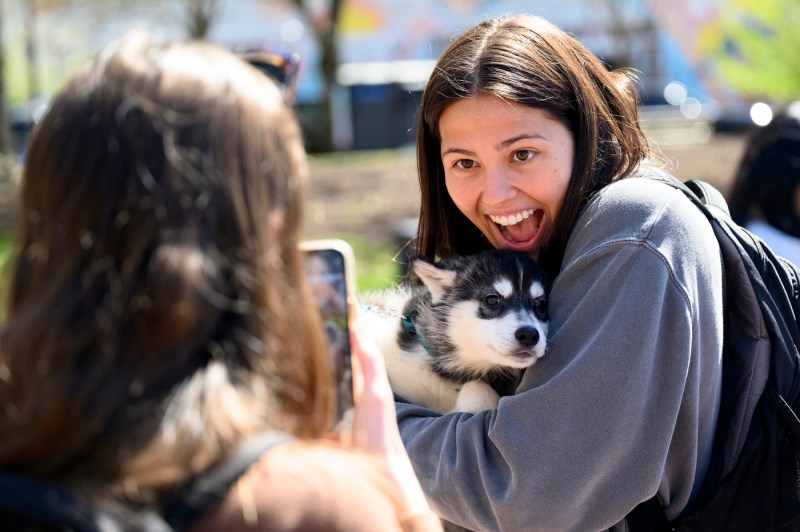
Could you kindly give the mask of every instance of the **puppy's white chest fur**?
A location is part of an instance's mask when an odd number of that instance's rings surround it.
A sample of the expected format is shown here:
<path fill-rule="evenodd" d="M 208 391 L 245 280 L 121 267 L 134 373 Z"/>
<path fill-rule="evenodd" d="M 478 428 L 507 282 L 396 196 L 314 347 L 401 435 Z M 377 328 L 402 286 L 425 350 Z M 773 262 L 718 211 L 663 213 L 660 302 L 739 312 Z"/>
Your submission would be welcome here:
<path fill-rule="evenodd" d="M 487 384 L 481 381 L 471 381 L 460 387 L 449 380 L 443 378 L 430 369 L 430 356 L 422 346 L 418 346 L 411 350 L 402 350 L 398 344 L 396 338 L 400 318 L 398 314 L 386 312 L 372 312 L 367 310 L 360 318 L 364 327 L 383 353 L 388 375 L 393 391 L 408 401 L 441 413 L 458 411 L 477 412 L 496 408 L 499 400 L 498 394 Z"/>

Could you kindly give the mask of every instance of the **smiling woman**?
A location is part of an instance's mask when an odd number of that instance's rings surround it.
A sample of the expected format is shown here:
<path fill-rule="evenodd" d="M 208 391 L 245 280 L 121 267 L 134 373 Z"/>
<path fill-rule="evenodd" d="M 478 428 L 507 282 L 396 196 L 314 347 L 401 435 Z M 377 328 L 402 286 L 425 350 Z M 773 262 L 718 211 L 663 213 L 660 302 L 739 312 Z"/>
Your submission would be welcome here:
<path fill-rule="evenodd" d="M 522 375 L 514 394 L 503 398 L 495 411 L 441 415 L 400 400 L 397 407 L 401 434 L 424 487 L 443 518 L 472 530 L 622 530 L 634 527 L 627 518 L 639 504 L 656 496 L 670 520 L 693 507 L 708 467 L 720 401 L 722 338 L 722 274 L 719 247 L 709 224 L 684 195 L 654 178 L 669 179 L 658 167 L 638 120 L 637 98 L 630 72 L 610 70 L 580 42 L 541 18 L 521 15 L 485 20 L 455 40 L 436 65 L 424 91 L 417 135 L 417 156 L 422 200 L 416 250 L 429 258 L 469 254 L 492 248 L 512 248 L 536 257 L 553 279 L 549 302 L 550 321 L 547 353 Z"/>

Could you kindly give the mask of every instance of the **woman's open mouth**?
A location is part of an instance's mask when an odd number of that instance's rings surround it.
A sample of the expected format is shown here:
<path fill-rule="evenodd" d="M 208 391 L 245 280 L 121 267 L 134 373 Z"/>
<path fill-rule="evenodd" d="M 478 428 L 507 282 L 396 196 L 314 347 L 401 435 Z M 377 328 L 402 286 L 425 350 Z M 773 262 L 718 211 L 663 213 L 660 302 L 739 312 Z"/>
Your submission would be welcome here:
<path fill-rule="evenodd" d="M 494 215 L 489 215 L 489 219 L 496 225 L 503 239 L 509 248 L 527 248 L 536 240 L 539 235 L 542 228 L 543 211 L 538 209 L 529 209 L 502 216 Z"/>

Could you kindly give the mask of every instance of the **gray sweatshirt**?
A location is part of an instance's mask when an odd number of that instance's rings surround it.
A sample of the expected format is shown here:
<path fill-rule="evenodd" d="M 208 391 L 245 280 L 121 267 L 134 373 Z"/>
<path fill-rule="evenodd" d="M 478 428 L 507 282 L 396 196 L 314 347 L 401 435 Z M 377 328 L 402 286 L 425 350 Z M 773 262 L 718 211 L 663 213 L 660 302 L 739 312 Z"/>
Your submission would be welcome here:
<path fill-rule="evenodd" d="M 398 402 L 397 411 L 402 437 L 423 487 L 437 512 L 449 521 L 476 531 L 548 531 L 624 529 L 623 518 L 638 504 L 657 494 L 670 519 L 679 515 L 694 498 L 707 468 L 719 406 L 722 342 L 722 270 L 719 248 L 708 221 L 680 192 L 653 180 L 630 178 L 605 187 L 584 209 L 570 238 L 560 272 L 551 289 L 549 346 L 546 355 L 526 372 L 516 394 L 501 399 L 498 409 L 475 414 L 457 413 L 442 416 L 412 404 Z"/>

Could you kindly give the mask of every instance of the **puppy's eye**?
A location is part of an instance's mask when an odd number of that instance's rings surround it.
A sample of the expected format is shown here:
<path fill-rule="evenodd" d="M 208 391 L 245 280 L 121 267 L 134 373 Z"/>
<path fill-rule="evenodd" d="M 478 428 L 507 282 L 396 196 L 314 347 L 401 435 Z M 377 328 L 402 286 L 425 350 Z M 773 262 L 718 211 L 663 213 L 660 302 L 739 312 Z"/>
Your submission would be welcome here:
<path fill-rule="evenodd" d="M 533 302 L 533 306 L 537 312 L 546 313 L 548 308 L 547 303 L 547 299 L 544 297 L 538 297 Z"/>
<path fill-rule="evenodd" d="M 489 294 L 484 299 L 485 304 L 490 307 L 495 307 L 499 306 L 502 302 L 501 296 L 494 294 Z"/>

